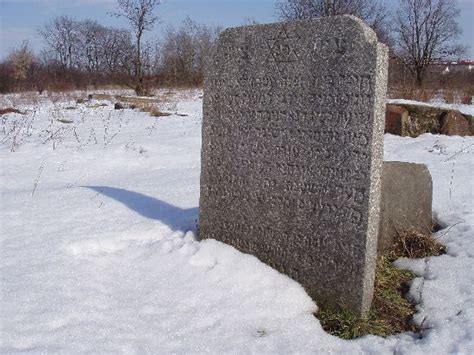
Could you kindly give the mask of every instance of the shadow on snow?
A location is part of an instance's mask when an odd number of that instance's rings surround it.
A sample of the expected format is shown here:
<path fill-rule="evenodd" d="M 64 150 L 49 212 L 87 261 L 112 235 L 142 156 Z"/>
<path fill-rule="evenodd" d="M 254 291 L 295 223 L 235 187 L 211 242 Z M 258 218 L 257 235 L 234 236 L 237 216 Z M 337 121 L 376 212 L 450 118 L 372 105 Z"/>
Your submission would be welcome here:
<path fill-rule="evenodd" d="M 158 220 L 168 226 L 175 231 L 181 231 L 185 232 L 189 230 L 196 230 L 196 223 L 194 222 L 198 219 L 199 207 L 184 209 L 180 208 L 155 198 L 139 193 L 118 188 L 103 186 L 81 186 L 95 191 L 103 195 L 113 199 L 121 203 L 132 210 L 147 218 Z"/>

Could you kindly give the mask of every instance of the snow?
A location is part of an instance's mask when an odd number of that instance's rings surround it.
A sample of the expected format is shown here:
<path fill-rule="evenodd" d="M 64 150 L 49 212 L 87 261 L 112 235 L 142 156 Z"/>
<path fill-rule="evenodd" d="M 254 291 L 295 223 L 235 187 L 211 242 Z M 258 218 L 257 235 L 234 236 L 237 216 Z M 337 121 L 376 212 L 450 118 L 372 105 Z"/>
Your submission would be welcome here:
<path fill-rule="evenodd" d="M 428 106 L 440 108 L 453 110 L 457 110 L 464 114 L 470 115 L 474 115 L 474 105 L 462 104 L 459 103 L 455 104 L 448 104 L 441 100 L 436 100 L 429 103 L 419 102 L 411 100 L 401 99 L 388 99 L 386 103 L 395 104 L 410 104 L 415 105 Z"/>
<path fill-rule="evenodd" d="M 433 177 L 435 217 L 444 228 L 435 235 L 448 247 L 447 255 L 419 260 L 399 259 L 396 266 L 413 270 L 417 276 L 410 289 L 410 296 L 419 302 L 416 321 L 425 328 L 421 336 L 406 333 L 386 338 L 369 336 L 347 342 L 325 333 L 313 313 L 318 309 L 300 285 L 256 259 L 215 240 L 198 241 L 195 236 L 198 213 L 202 104 L 199 91 L 178 92 L 170 105 L 188 116 L 173 115 L 154 119 L 147 114 L 130 110 L 114 110 L 112 106 L 76 105 L 71 98 L 57 101 L 42 97 L 33 104 L 19 97 L 2 97 L 2 107 L 13 100 L 27 115 L 9 114 L 1 117 L 0 252 L 0 353 L 161 353 L 165 352 L 260 353 L 316 352 L 355 353 L 474 353 L 474 209 L 473 205 L 474 137 L 451 137 L 426 134 L 414 139 L 385 135 L 385 159 L 426 163 Z M 73 120 L 70 124 L 58 122 L 57 119 Z"/>

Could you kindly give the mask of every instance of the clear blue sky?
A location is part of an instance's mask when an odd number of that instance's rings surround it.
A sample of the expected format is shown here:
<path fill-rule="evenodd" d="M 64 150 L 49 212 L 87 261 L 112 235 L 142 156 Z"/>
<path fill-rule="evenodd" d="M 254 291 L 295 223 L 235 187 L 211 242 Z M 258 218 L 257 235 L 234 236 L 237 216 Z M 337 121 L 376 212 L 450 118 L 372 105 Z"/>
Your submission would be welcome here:
<path fill-rule="evenodd" d="M 0 58 L 4 57 L 11 49 L 19 46 L 23 40 L 28 40 L 35 51 L 39 51 L 43 46 L 41 37 L 37 34 L 37 30 L 53 17 L 65 14 L 78 19 L 90 18 L 96 20 L 101 24 L 120 27 L 128 27 L 123 20 L 112 17 L 107 13 L 114 12 L 116 0 L 0 0 Z M 187 15 L 199 23 L 218 25 L 225 27 L 240 25 L 252 18 L 260 23 L 265 23 L 278 21 L 275 14 L 275 0 L 163 0 L 158 10 L 162 22 L 154 30 L 148 37 L 154 36 L 159 37 L 164 29 L 171 25 L 178 26 Z M 474 0 L 458 0 L 459 6 L 461 10 L 460 23 L 463 30 L 462 42 L 470 46 L 469 57 L 474 60 Z M 384 0 L 388 3 L 394 3 L 394 0 Z"/>

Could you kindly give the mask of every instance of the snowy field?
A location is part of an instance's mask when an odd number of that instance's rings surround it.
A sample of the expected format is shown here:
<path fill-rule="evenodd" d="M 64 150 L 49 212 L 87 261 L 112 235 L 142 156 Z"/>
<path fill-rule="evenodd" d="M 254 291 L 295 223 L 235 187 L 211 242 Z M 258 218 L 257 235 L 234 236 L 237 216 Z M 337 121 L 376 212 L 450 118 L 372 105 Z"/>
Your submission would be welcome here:
<path fill-rule="evenodd" d="M 0 253 L 0 353 L 163 353 L 167 352 L 300 353 L 474 353 L 474 347 L 474 137 L 451 137 L 426 134 L 415 139 L 385 135 L 385 159 L 428 164 L 434 183 L 434 215 L 443 228 L 436 236 L 447 246 L 447 255 L 419 260 L 398 260 L 398 265 L 414 270 L 418 277 L 412 282 L 410 294 L 419 304 L 415 319 L 424 329 L 421 335 L 406 333 L 386 338 L 367 336 L 349 342 L 326 334 L 313 314 L 317 307 L 300 285 L 250 256 L 214 240 L 197 241 L 195 235 L 198 212 L 202 103 L 199 92 L 181 92 L 165 109 L 175 114 L 155 119 L 146 113 L 129 110 L 120 111 L 108 106 L 42 99 L 32 105 L 15 97 L 0 97 L 1 107 L 9 106 L 13 100 L 27 115 L 13 113 L 1 116 Z M 474 111 L 471 105 L 462 110 Z"/>

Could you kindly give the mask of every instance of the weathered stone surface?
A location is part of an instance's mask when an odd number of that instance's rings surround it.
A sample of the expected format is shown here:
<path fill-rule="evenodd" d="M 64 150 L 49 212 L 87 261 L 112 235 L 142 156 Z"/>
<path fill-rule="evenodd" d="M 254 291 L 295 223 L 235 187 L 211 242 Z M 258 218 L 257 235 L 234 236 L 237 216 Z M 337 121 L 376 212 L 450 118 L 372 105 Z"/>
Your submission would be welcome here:
<path fill-rule="evenodd" d="M 419 104 L 415 104 L 397 103 L 396 105 L 408 111 L 408 119 L 402 119 L 401 131 L 400 135 L 405 136 L 416 137 L 424 133 L 441 134 L 448 134 L 447 131 L 449 131 L 448 126 L 443 129 L 443 125 L 447 116 L 451 110 L 443 108 Z M 462 114 L 458 111 L 454 111 L 459 114 L 457 120 L 450 119 L 449 121 L 458 127 L 452 130 L 454 132 L 459 129 L 461 129 L 463 133 L 462 135 L 473 135 L 474 131 L 470 115 Z M 466 125 L 461 116 L 465 118 L 469 126 L 469 130 L 466 132 Z M 460 133 L 453 133 L 450 135 L 461 135 Z M 394 105 L 386 105 L 389 106 L 396 106 Z"/>
<path fill-rule="evenodd" d="M 214 46 L 205 78 L 200 208 L 200 232 L 202 238 L 214 238 L 229 244 L 244 252 L 256 255 L 259 259 L 300 282 L 320 306 L 332 307 L 341 304 L 363 315 L 367 313 L 372 300 L 378 230 L 387 66 L 387 48 L 379 43 L 373 31 L 357 18 L 347 16 L 314 20 L 243 27 L 225 30 Z"/>
<path fill-rule="evenodd" d="M 453 135 L 464 136 L 470 135 L 471 131 L 470 123 L 466 117 L 465 117 L 458 111 L 453 110 L 446 113 L 446 114 L 441 121 L 442 125 L 440 130 L 442 134 L 453 136 Z"/>
<path fill-rule="evenodd" d="M 462 115 L 465 116 L 469 123 L 470 129 L 470 135 L 474 135 L 474 115 L 471 115 L 466 114 Z"/>
<path fill-rule="evenodd" d="M 409 116 L 407 122 L 402 129 L 404 136 L 416 137 L 422 134 L 427 133 L 431 133 L 435 134 L 439 133 L 441 126 L 440 121 L 445 112 L 443 109 L 429 106 L 422 105 L 418 105 L 404 104 L 406 105 L 401 105 L 409 111 Z"/>
<path fill-rule="evenodd" d="M 385 133 L 388 133 L 396 135 L 403 135 L 402 128 L 407 125 L 408 115 L 408 111 L 403 107 L 396 105 L 388 104 L 386 105 L 385 120 Z"/>
<path fill-rule="evenodd" d="M 402 233 L 410 230 L 425 234 L 431 232 L 432 224 L 432 181 L 430 173 L 426 165 L 394 161 L 392 162 L 384 162 L 383 166 L 382 185 L 382 191 L 378 245 L 378 252 L 382 253 L 387 250 L 391 246 L 394 239 L 398 233 Z"/>

